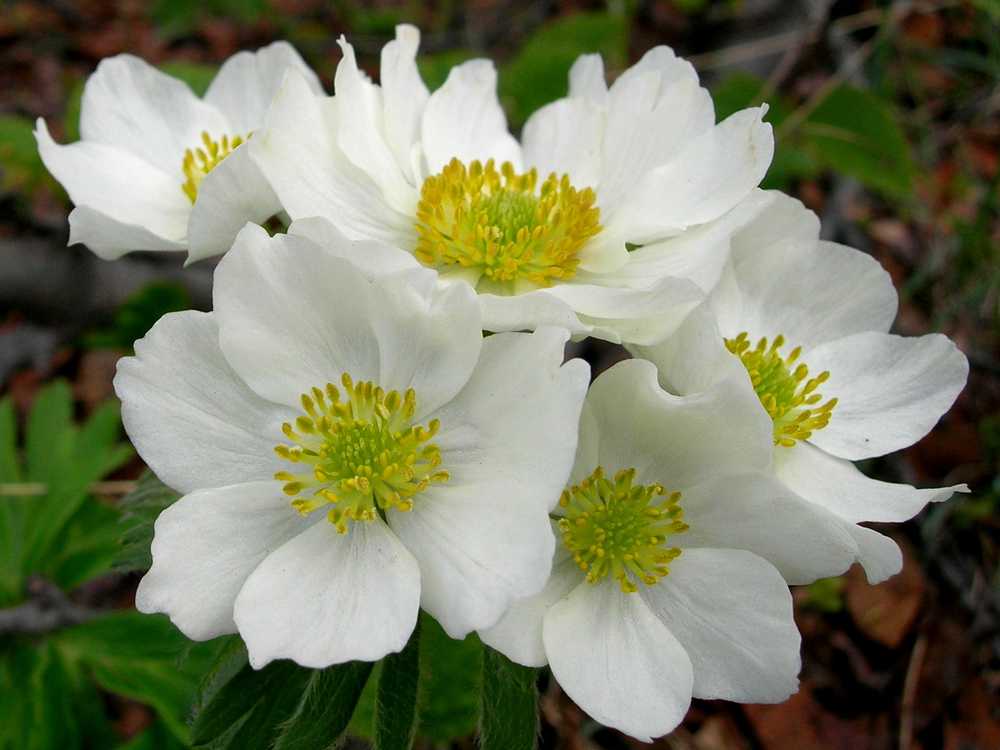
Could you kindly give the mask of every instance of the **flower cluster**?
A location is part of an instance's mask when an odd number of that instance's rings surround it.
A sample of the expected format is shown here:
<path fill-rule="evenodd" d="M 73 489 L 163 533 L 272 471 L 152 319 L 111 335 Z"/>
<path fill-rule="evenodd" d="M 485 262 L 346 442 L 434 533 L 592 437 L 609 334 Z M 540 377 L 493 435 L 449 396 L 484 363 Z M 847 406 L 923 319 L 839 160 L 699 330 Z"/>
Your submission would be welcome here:
<path fill-rule="evenodd" d="M 839 574 L 858 561 L 874 583 L 900 571 L 897 544 L 860 523 L 904 520 L 965 486 L 925 489 L 868 479 L 852 462 L 908 447 L 927 433 L 954 401 L 967 379 L 967 360 L 945 336 L 902 337 L 889 333 L 898 301 L 888 274 L 863 252 L 821 240 L 817 217 L 788 196 L 758 188 L 774 153 L 765 107 L 746 109 L 716 124 L 712 101 L 690 64 L 658 46 L 608 86 L 599 56 L 581 56 L 570 71 L 568 95 L 536 111 L 517 140 L 508 130 L 489 60 L 456 65 L 440 89 L 429 92 L 417 70 L 418 31 L 404 25 L 382 51 L 379 85 L 365 76 L 345 39 L 332 97 L 291 47 L 281 43 L 228 60 L 204 96 L 127 55 L 102 62 L 84 90 L 80 142 L 57 146 L 40 120 L 37 135 L 41 157 L 74 200 L 70 237 L 109 259 L 131 250 L 186 250 L 190 261 L 225 253 L 215 271 L 213 311 L 167 314 L 121 363 L 115 381 L 128 433 L 153 472 L 184 496 L 156 521 L 152 568 L 140 584 L 135 604 L 143 612 L 164 612 L 194 640 L 239 632 L 256 668 L 283 657 L 309 667 L 380 658 L 404 648 L 422 607 L 457 639 L 476 630 L 484 642 L 521 665 L 548 666 L 565 691 L 596 719 L 642 740 L 667 733 L 681 721 L 693 697 L 779 702 L 798 689 L 799 643 L 788 586 Z M 587 364 L 563 358 L 566 341 L 591 336 L 622 345 L 633 355 L 591 381 Z M 274 217 L 284 228 L 273 235 L 258 225 Z"/>

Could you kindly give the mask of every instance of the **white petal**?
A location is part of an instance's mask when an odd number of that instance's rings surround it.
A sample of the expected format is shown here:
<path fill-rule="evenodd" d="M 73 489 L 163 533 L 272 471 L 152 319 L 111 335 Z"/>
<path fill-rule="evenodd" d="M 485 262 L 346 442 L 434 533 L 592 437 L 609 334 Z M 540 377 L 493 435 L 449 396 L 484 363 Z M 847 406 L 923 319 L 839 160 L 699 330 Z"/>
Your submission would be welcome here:
<path fill-rule="evenodd" d="M 905 337 L 873 332 L 856 334 L 823 344 L 802 356 L 812 372 L 830 371 L 830 379 L 820 387 L 824 398 L 839 398 L 828 426 L 814 433 L 809 441 L 822 449 L 839 457 L 854 460 L 882 455 L 911 445 L 927 434 L 950 407 L 964 386 L 968 375 L 968 360 L 946 336 L 933 334 L 917 337 Z"/>
<path fill-rule="evenodd" d="M 730 549 L 689 549 L 670 564 L 670 573 L 653 586 L 642 586 L 640 595 L 682 645 L 692 663 L 694 677 L 693 692 L 695 697 L 757 703 L 779 703 L 797 691 L 801 662 L 799 654 L 800 637 L 793 618 L 792 597 L 783 579 L 768 562 L 749 552 Z"/>
<path fill-rule="evenodd" d="M 705 303 L 696 307 L 668 338 L 648 346 L 630 345 L 629 349 L 635 356 L 650 360 L 657 366 L 659 382 L 669 391 L 684 396 L 708 391 L 721 382 L 728 381 L 731 387 L 743 391 L 746 409 L 763 411 L 746 370 L 740 360 L 728 351 L 709 306 Z"/>
<path fill-rule="evenodd" d="M 676 57 L 668 47 L 660 46 L 648 51 L 639 62 L 616 79 L 609 92 L 607 123 L 604 143 L 602 176 L 598 196 L 602 212 L 609 215 L 615 211 L 622 199 L 645 173 L 666 163 L 699 136 L 712 129 L 715 122 L 713 102 L 707 91 L 699 86 L 698 77 L 691 63 Z"/>
<path fill-rule="evenodd" d="M 851 462 L 832 456 L 809 444 L 800 442 L 793 447 L 775 450 L 775 469 L 777 477 L 787 486 L 804 498 L 825 508 L 847 521 L 900 522 L 912 518 L 920 512 L 926 504 L 948 500 L 955 492 L 969 492 L 965 484 L 939 488 L 917 489 L 909 485 L 879 481 L 865 476 Z"/>
<path fill-rule="evenodd" d="M 131 229 L 129 240 L 149 240 L 143 246 L 127 248 L 133 250 L 149 249 L 153 250 L 172 249 L 182 243 L 186 235 L 191 204 L 181 189 L 180 170 L 176 178 L 169 176 L 148 162 L 122 149 L 101 144 L 81 141 L 67 145 L 56 144 L 52 139 L 43 120 L 38 118 L 35 133 L 41 157 L 47 169 L 62 184 L 77 207 L 86 207 L 120 225 L 126 225 Z M 106 228 L 87 211 L 86 217 L 75 227 L 74 242 L 84 242 L 102 257 L 113 258 L 124 254 L 119 243 L 109 236 Z"/>
<path fill-rule="evenodd" d="M 316 75 L 289 43 L 282 41 L 277 41 L 254 52 L 242 51 L 232 56 L 223 64 L 206 91 L 204 100 L 226 115 L 232 129 L 231 135 L 245 136 L 261 127 L 267 111 L 289 68 L 296 70 L 315 95 L 323 95 L 323 89 Z"/>
<path fill-rule="evenodd" d="M 199 185 L 196 201 L 192 209 L 189 224 L 189 263 L 223 253 L 230 249 L 237 234 L 248 221 L 261 224 L 281 210 L 281 204 L 257 166 L 250 157 L 248 147 L 244 144 L 239 147 L 212 170 Z"/>
<path fill-rule="evenodd" d="M 416 64 L 416 56 L 420 41 L 420 30 L 410 25 L 396 26 L 395 39 L 384 46 L 381 53 L 380 78 L 383 95 L 385 136 L 399 166 L 412 184 L 417 184 L 417 176 L 411 168 L 411 154 L 414 147 L 419 141 L 422 116 L 429 96 L 428 90 L 421 77 Z"/>
<path fill-rule="evenodd" d="M 88 206 L 76 206 L 69 215 L 70 230 L 68 245 L 83 243 L 99 257 L 105 260 L 115 260 L 127 253 L 136 250 L 167 251 L 185 251 L 186 242 L 167 240 L 136 224 L 122 223 Z"/>
<path fill-rule="evenodd" d="M 406 513 L 390 511 L 388 523 L 418 561 L 421 573 L 421 606 L 434 617 L 451 637 L 461 639 L 473 630 L 493 626 L 513 602 L 536 593 L 544 586 L 550 572 L 555 542 L 548 515 L 548 497 L 530 487 L 521 495 L 518 479 L 499 479 L 464 482 L 461 472 L 455 472 L 449 482 L 430 488 L 415 498 L 413 510 Z M 442 466 L 451 469 L 445 451 Z"/>
<path fill-rule="evenodd" d="M 376 309 L 371 317 L 371 324 L 379 345 L 379 383 L 385 390 L 397 390 L 401 393 L 412 387 L 417 395 L 417 410 L 414 418 L 418 420 L 451 400 L 468 382 L 479 359 L 483 340 L 478 302 L 472 289 L 465 284 L 442 287 L 433 284 L 434 274 L 420 268 L 417 274 L 406 273 L 376 281 L 373 296 Z M 431 284 L 422 289 L 414 285 L 413 279 L 431 279 Z"/>
<path fill-rule="evenodd" d="M 645 344 L 661 340 L 673 332 L 683 321 L 690 311 L 705 298 L 701 290 L 688 280 L 669 277 L 654 279 L 646 288 L 619 288 L 583 283 L 562 284 L 549 288 L 546 293 L 567 303 L 575 312 L 581 323 L 591 327 L 590 335 L 612 341 Z"/>
<path fill-rule="evenodd" d="M 418 196 L 417 191 L 407 180 L 393 151 L 385 137 L 386 126 L 383 114 L 383 92 L 358 68 L 353 48 L 342 36 L 339 40 L 343 55 L 336 72 L 335 84 L 338 118 L 337 144 L 351 162 L 375 181 L 390 206 L 404 214 L 415 215 Z"/>
<path fill-rule="evenodd" d="M 582 323 L 568 304 L 552 295 L 545 288 L 523 294 L 509 296 L 484 293 L 477 295 L 482 313 L 482 322 L 484 330 L 495 332 L 532 330 L 541 326 L 556 326 L 563 327 L 575 336 L 583 336 L 592 332 L 591 327 Z"/>
<path fill-rule="evenodd" d="M 178 185 L 182 180 L 182 163 L 185 150 L 200 146 L 202 131 L 215 138 L 230 133 L 231 125 L 223 114 L 213 106 L 197 98 L 186 84 L 159 71 L 138 58 L 130 55 L 119 55 L 101 61 L 96 70 L 87 80 L 81 104 L 80 131 L 82 140 L 118 147 L 157 166 L 167 174 L 178 176 Z"/>
<path fill-rule="evenodd" d="M 542 634 L 544 616 L 550 607 L 567 595 L 582 582 L 584 574 L 572 559 L 567 548 L 558 541 L 558 533 L 554 528 L 557 538 L 555 556 L 552 562 L 552 572 L 542 591 L 537 594 L 514 602 L 495 626 L 479 632 L 480 639 L 487 645 L 499 651 L 516 663 L 533 667 L 541 667 L 547 664 Z"/>
<path fill-rule="evenodd" d="M 251 155 L 267 178 L 285 210 L 293 220 L 319 215 L 337 220 L 338 228 L 352 239 L 378 239 L 403 248 L 414 247 L 416 237 L 412 217 L 404 216 L 391 208 L 372 179 L 348 160 L 336 144 L 339 118 L 336 99 L 317 97 L 302 76 L 292 69 L 287 74 L 268 113 L 264 128 L 249 141 Z"/>
<path fill-rule="evenodd" d="M 763 108 L 739 111 L 696 139 L 667 163 L 645 174 L 626 195 L 605 230 L 608 234 L 636 244 L 646 244 L 678 233 L 688 227 L 708 222 L 724 214 L 748 196 L 764 176 L 773 155 L 773 137 L 770 124 L 762 122 Z"/>
<path fill-rule="evenodd" d="M 294 221 L 288 229 L 288 234 L 306 238 L 335 255 L 351 262 L 371 281 L 401 272 L 417 271 L 423 268 L 412 254 L 393 246 L 376 241 L 358 240 L 350 240 L 326 217 L 310 217 Z M 423 269 L 429 273 L 434 274 L 428 269 Z"/>
<path fill-rule="evenodd" d="M 435 174 L 454 157 L 468 164 L 475 159 L 485 163 L 491 157 L 499 165 L 508 160 L 519 170 L 521 165 L 520 146 L 507 130 L 506 119 L 496 93 L 497 73 L 491 60 L 472 60 L 452 68 L 445 83 L 431 95 L 425 108 L 422 125 L 422 142 L 429 172 Z"/>
<path fill-rule="evenodd" d="M 601 283 L 608 285 L 643 286 L 653 279 L 667 276 L 692 280 L 700 289 L 709 292 L 715 287 L 730 256 L 730 248 L 734 233 L 764 210 L 772 202 L 775 192 L 755 190 L 736 207 L 718 219 L 672 238 L 638 248 L 629 252 L 627 262 L 614 272 L 604 274 Z"/>
<path fill-rule="evenodd" d="M 464 482 L 491 483 L 507 488 L 510 494 L 550 509 L 555 506 L 573 465 L 580 414 L 589 379 L 589 366 L 579 358 L 563 364 L 563 352 L 568 333 L 560 329 L 542 328 L 534 333 L 499 333 L 484 340 L 480 359 L 468 383 L 455 398 L 432 416 L 441 419 L 441 429 L 434 442 L 441 448 L 443 467 L 450 472 L 456 485 Z"/>
<path fill-rule="evenodd" d="M 866 527 L 853 525 L 848 528 L 859 548 L 860 554 L 858 559 L 865 571 L 868 582 L 873 585 L 880 583 L 897 574 L 902 570 L 903 562 L 902 553 L 897 543 L 887 536 Z"/>
<path fill-rule="evenodd" d="M 672 395 L 659 388 L 655 366 L 645 360 L 626 360 L 615 365 L 597 378 L 592 385 L 587 401 L 595 418 L 599 437 L 599 460 L 607 475 L 611 475 L 620 469 L 635 468 L 640 483 L 658 482 L 670 490 L 684 490 L 721 473 L 765 468 L 770 460 L 772 441 L 770 420 L 762 410 L 747 410 L 742 399 L 734 398 L 733 389 L 719 388 L 684 398 Z"/>
<path fill-rule="evenodd" d="M 605 78 L 603 60 L 599 54 L 586 54 L 578 57 L 571 67 L 569 74 L 569 97 L 574 98 L 582 98 L 602 107 L 607 106 L 608 90 Z"/>
<path fill-rule="evenodd" d="M 819 220 L 796 200 L 777 193 L 770 206 L 733 237 L 732 263 L 733 281 L 739 294 L 723 286 L 712 297 L 725 336 L 732 336 L 746 330 L 752 337 L 784 335 L 792 346 L 801 346 L 806 350 L 826 341 L 865 331 L 887 332 L 896 314 L 897 298 L 891 279 L 878 262 L 865 253 L 829 242 L 819 242 Z"/>
<path fill-rule="evenodd" d="M 275 659 L 289 658 L 304 667 L 319 668 L 354 660 L 373 661 L 403 649 L 417 621 L 421 585 L 418 565 L 410 553 L 381 521 L 352 523 L 347 534 L 339 535 L 332 524 L 322 520 L 269 555 L 251 574 L 235 601 L 234 619 L 248 650 L 251 665 L 258 670 Z"/>
<path fill-rule="evenodd" d="M 140 582 L 136 595 L 136 608 L 144 613 L 165 612 L 183 633 L 194 640 L 205 640 L 236 631 L 233 615 L 234 602 L 246 579 L 267 555 L 315 522 L 304 518 L 294 511 L 276 481 L 264 481 L 199 491 L 186 495 L 169 507 L 157 517 L 151 550 L 153 566 Z"/>
<path fill-rule="evenodd" d="M 268 479 L 283 465 L 272 449 L 283 440 L 280 424 L 291 416 L 289 411 L 254 394 L 230 367 L 220 351 L 215 314 L 187 311 L 164 315 L 135 347 L 136 356 L 120 359 L 114 384 L 122 405 L 122 420 L 137 451 L 163 482 L 181 492 Z"/>
<path fill-rule="evenodd" d="M 303 238 L 281 235 L 270 238 L 262 228 L 248 224 L 216 269 L 213 305 L 219 322 L 221 347 L 230 363 L 251 388 L 268 399 L 297 408 L 302 393 L 330 382 L 337 384 L 345 371 L 356 381 L 379 381 L 379 346 L 372 322 L 373 309 L 371 285 L 353 265 Z"/>
<path fill-rule="evenodd" d="M 615 583 L 606 580 L 599 585 L 581 584 L 565 599 L 554 605 L 545 616 L 543 634 L 546 653 L 554 676 L 567 694 L 595 720 L 645 742 L 669 732 L 682 721 L 690 704 L 693 681 L 691 660 L 676 638 L 638 595 L 623 593 Z"/>
<path fill-rule="evenodd" d="M 741 549 L 754 553 L 767 560 L 792 584 L 810 583 L 816 579 L 842 574 L 855 561 L 858 551 L 848 524 L 832 513 L 797 496 L 770 475 L 759 473 L 715 477 L 684 492 L 680 502 L 689 530 L 670 539 L 671 544 L 686 549 L 690 547 Z"/>
<path fill-rule="evenodd" d="M 568 174 L 572 185 L 578 190 L 597 187 L 601 173 L 601 154 L 604 125 L 604 112 L 586 99 L 567 98 L 552 102 L 533 113 L 524 126 L 522 139 L 523 143 L 525 168 L 537 168 L 541 181 L 551 173 L 559 175 Z"/>

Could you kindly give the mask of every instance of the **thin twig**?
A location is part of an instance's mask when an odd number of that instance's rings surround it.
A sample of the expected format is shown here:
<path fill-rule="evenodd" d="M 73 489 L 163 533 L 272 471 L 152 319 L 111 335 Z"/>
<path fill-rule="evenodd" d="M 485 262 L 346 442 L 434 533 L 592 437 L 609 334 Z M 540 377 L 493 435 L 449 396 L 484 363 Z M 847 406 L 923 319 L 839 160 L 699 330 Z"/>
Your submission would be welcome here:
<path fill-rule="evenodd" d="M 6 609 L 0 609 L 0 635 L 18 634 L 39 635 L 86 622 L 102 613 L 99 610 L 77 604 L 70 600 L 63 591 L 53 584 L 39 578 L 32 578 L 28 584 L 28 591 L 32 598 L 22 604 Z"/>
<path fill-rule="evenodd" d="M 914 710 L 919 680 L 926 654 L 928 642 L 925 635 L 921 634 L 916 641 L 913 648 L 904 682 L 901 706 L 901 714 L 899 736 L 899 750 L 910 750 L 913 738 L 914 722 Z"/>
<path fill-rule="evenodd" d="M 45 483 L 0 483 L 0 496 L 11 497 L 35 497 L 47 495 L 50 489 Z M 106 481 L 93 483 L 87 487 L 88 494 L 118 496 L 125 495 L 135 490 L 139 484 L 132 480 L 122 480 L 120 481 Z"/>

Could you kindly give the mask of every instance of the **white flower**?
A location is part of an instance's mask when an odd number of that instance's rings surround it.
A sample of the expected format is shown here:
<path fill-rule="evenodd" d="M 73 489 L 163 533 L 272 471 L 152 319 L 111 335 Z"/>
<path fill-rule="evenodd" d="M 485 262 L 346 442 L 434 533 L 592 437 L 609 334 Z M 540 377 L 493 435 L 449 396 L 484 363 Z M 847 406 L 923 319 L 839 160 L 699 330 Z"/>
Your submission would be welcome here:
<path fill-rule="evenodd" d="M 926 489 L 868 479 L 851 461 L 879 456 L 907 447 L 926 435 L 963 389 L 968 371 L 967 359 L 946 336 L 936 334 L 908 338 L 888 333 L 897 310 L 897 296 L 889 276 L 872 257 L 848 247 L 819 240 L 819 220 L 796 200 L 779 194 L 769 208 L 733 238 L 732 257 L 713 293 L 667 341 L 652 347 L 633 347 L 634 352 L 657 364 L 663 386 L 678 394 L 706 393 L 724 379 L 727 389 L 741 370 L 743 390 L 756 396 L 772 420 L 774 433 L 773 473 L 800 497 L 835 514 L 853 537 L 869 580 L 876 583 L 898 572 L 903 564 L 899 547 L 889 538 L 858 524 L 862 522 L 897 522 L 914 517 L 928 502 L 944 501 L 966 485 Z M 831 568 L 825 576 L 842 572 Z"/>
<path fill-rule="evenodd" d="M 280 41 L 254 52 L 239 52 L 224 63 L 201 100 L 186 85 L 128 54 L 103 60 L 84 86 L 80 122 L 81 140 L 65 146 L 54 143 L 42 118 L 37 121 L 36 137 L 43 163 L 66 190 L 75 206 L 70 216 L 70 244 L 83 243 L 103 259 L 114 259 L 133 250 L 189 251 L 190 261 L 224 253 L 247 220 L 264 221 L 280 211 L 280 203 L 241 145 L 262 125 L 266 109 L 288 69 L 296 70 L 296 81 L 311 93 L 323 93 L 318 79 L 289 44 Z"/>
<path fill-rule="evenodd" d="M 262 228 L 248 224 L 216 270 L 213 313 L 185 312 L 164 316 L 119 366 L 114 384 L 123 404 L 123 421 L 140 455 L 166 484 L 186 494 L 156 520 L 152 568 L 139 585 L 136 604 L 143 612 L 165 612 L 184 633 L 197 640 L 239 631 L 255 668 L 282 657 L 312 668 L 357 659 L 375 660 L 404 646 L 422 606 L 455 638 L 496 622 L 511 601 L 539 590 L 547 579 L 554 543 L 547 512 L 569 475 L 589 369 L 581 359 L 562 364 L 566 331 L 549 328 L 482 338 L 478 307 L 468 287 L 438 288 L 430 271 L 366 274 L 342 257 L 364 249 L 377 255 L 379 246 L 355 247 L 315 220 L 291 234 L 270 238 Z"/>
<path fill-rule="evenodd" d="M 672 396 L 658 387 L 656 370 L 648 361 L 628 359 L 596 378 L 584 405 L 578 449 L 570 487 L 559 500 L 557 530 L 561 537 L 550 580 L 542 592 L 515 604 L 497 625 L 480 633 L 482 640 L 521 664 L 540 666 L 547 662 L 565 692 L 595 719 L 644 741 L 671 731 L 683 718 L 692 697 L 779 703 L 797 689 L 800 639 L 792 617 L 792 601 L 783 576 L 802 577 L 827 564 L 846 564 L 852 552 L 851 541 L 824 510 L 802 503 L 757 468 L 769 460 L 770 424 L 757 409 L 748 409 L 738 390 L 722 388 L 689 397 Z"/>
<path fill-rule="evenodd" d="M 496 92 L 497 73 L 489 60 L 472 60 L 453 68 L 443 86 L 431 94 L 421 79 L 415 62 L 420 32 L 401 25 L 381 56 L 381 85 L 374 85 L 358 67 L 352 47 L 342 38 L 343 57 L 336 74 L 336 97 L 318 97 L 294 74 L 284 81 L 262 132 L 250 143 L 250 150 L 292 219 L 325 215 L 352 239 L 378 239 L 412 254 L 409 262 L 435 268 L 443 281 L 466 281 L 479 291 L 486 330 L 520 330 L 542 324 L 560 324 L 576 334 L 643 342 L 659 339 L 702 298 L 698 286 L 712 287 L 724 261 L 730 233 L 760 210 L 766 199 L 756 189 L 774 153 L 771 126 L 761 121 L 765 108 L 745 109 L 716 126 L 712 102 L 691 65 L 665 47 L 655 47 L 607 88 L 600 56 L 579 57 L 570 74 L 570 95 L 537 111 L 525 125 L 522 146 L 509 132 Z"/>

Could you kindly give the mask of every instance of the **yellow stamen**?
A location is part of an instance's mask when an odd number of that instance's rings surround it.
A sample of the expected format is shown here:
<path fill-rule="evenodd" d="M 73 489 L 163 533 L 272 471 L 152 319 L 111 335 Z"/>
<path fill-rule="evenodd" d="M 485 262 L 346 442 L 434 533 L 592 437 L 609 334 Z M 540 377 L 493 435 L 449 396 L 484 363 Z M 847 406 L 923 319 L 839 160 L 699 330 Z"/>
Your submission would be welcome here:
<path fill-rule="evenodd" d="M 292 501 L 293 508 L 304 515 L 328 506 L 328 519 L 340 533 L 347 533 L 350 522 L 373 520 L 390 509 L 405 512 L 412 510 L 414 497 L 433 483 L 447 482 L 450 478 L 447 471 L 440 469 L 441 459 L 438 447 L 429 442 L 441 427 L 436 418 L 425 425 L 410 424 L 416 408 L 416 394 L 411 388 L 401 397 L 397 391 L 386 392 L 371 382 L 354 382 L 346 372 L 341 379 L 345 400 L 333 383 L 301 395 L 300 401 L 305 414 L 282 426 L 283 432 L 295 445 L 277 445 L 275 451 L 278 456 L 301 468 L 299 472 L 279 471 L 273 477 L 282 483 L 285 494 L 296 499 Z"/>
<path fill-rule="evenodd" d="M 532 288 L 547 287 L 574 276 L 579 262 L 579 252 L 586 242 L 601 231 L 595 193 L 589 188 L 578 190 L 570 184 L 569 177 L 550 174 L 539 187 L 537 169 L 518 175 L 510 162 L 504 162 L 498 172 L 492 159 L 483 164 L 474 160 L 468 167 L 457 159 L 452 159 L 439 174 L 427 178 L 422 185 L 416 224 L 418 239 L 414 254 L 423 264 L 444 271 L 460 272 L 481 291 L 512 295 Z"/>
<path fill-rule="evenodd" d="M 823 398 L 816 389 L 829 379 L 830 373 L 825 371 L 810 379 L 808 367 L 804 363 L 795 364 L 801 353 L 801 347 L 796 347 L 784 358 L 779 352 L 786 340 L 779 334 L 769 346 L 767 337 L 761 338 L 753 348 L 747 333 L 743 332 L 734 338 L 724 340 L 727 349 L 742 360 L 761 403 L 772 419 L 774 444 L 790 448 L 799 440 L 807 440 L 813 432 L 827 426 L 838 399 L 832 398 L 821 404 Z"/>
<path fill-rule="evenodd" d="M 609 576 L 618 581 L 622 591 L 629 593 L 637 591 L 637 582 L 652 586 L 669 573 L 669 564 L 681 554 L 680 548 L 665 546 L 668 536 L 685 532 L 689 527 L 683 521 L 683 511 L 679 504 L 681 492 L 669 492 L 659 485 L 633 485 L 636 469 L 619 470 L 611 481 L 605 478 L 602 467 L 598 467 L 587 479 L 563 492 L 559 502 L 565 513 L 558 523 L 564 544 L 573 554 L 574 561 L 585 572 L 588 583 L 597 583 Z"/>
<path fill-rule="evenodd" d="M 213 139 L 206 130 L 201 135 L 203 145 L 195 148 L 186 150 L 182 163 L 182 169 L 186 178 L 182 185 L 182 189 L 193 204 L 196 200 L 200 184 L 207 174 L 250 137 L 224 135 L 218 140 Z"/>

